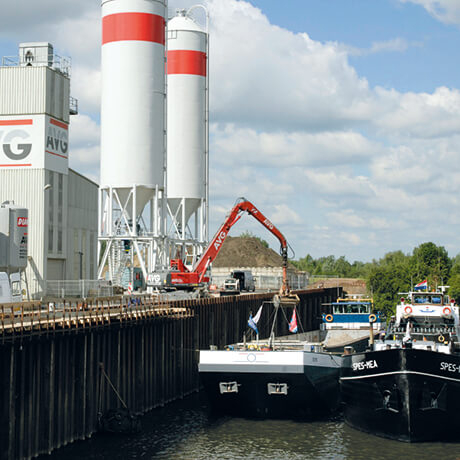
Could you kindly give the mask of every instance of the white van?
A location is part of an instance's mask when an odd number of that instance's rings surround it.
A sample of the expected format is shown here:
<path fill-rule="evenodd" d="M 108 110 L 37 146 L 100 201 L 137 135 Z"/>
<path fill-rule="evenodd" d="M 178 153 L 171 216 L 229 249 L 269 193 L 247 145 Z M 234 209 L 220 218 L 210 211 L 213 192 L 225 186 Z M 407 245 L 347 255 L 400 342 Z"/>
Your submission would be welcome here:
<path fill-rule="evenodd" d="M 8 276 L 8 274 L 4 272 L 0 272 L 0 303 L 22 302 L 21 279 L 20 273 L 13 273 Z"/>
<path fill-rule="evenodd" d="M 236 270 L 231 273 L 232 278 L 239 280 L 239 286 L 241 291 L 246 290 L 244 291 L 254 292 L 255 290 L 255 279 L 253 276 L 251 271 L 243 270 Z"/>

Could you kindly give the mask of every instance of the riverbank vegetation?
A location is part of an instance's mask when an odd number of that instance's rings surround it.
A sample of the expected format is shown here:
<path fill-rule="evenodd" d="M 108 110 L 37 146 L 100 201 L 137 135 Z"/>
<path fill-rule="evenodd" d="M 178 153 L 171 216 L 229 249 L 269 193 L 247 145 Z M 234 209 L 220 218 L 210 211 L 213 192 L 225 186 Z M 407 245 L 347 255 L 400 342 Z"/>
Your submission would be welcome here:
<path fill-rule="evenodd" d="M 446 285 L 450 286 L 448 292 L 451 297 L 460 299 L 460 254 L 452 258 L 448 256 L 446 249 L 431 242 L 426 242 L 413 249 L 412 254 L 405 254 L 401 251 L 390 252 L 380 259 L 365 263 L 357 261 L 351 263 L 343 256 L 336 258 L 332 255 L 315 259 L 309 255 L 292 262 L 297 268 L 312 275 L 336 276 L 350 278 L 362 278 L 366 280 L 367 287 L 369 294 L 373 296 L 376 309 L 388 315 L 393 314 L 401 292 L 407 292 L 412 289 L 414 285 L 426 279 L 430 288 L 435 290 L 437 286 Z"/>

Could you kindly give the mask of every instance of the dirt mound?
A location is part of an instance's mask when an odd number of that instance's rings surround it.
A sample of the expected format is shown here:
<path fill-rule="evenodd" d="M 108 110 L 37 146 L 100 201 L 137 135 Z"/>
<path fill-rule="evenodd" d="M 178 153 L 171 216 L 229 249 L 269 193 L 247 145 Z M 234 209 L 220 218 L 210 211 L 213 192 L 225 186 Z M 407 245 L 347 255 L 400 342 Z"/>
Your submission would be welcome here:
<path fill-rule="evenodd" d="M 213 263 L 213 267 L 282 267 L 282 257 L 272 249 L 266 247 L 258 238 L 250 237 L 232 237 L 228 236 L 225 241 L 220 252 Z"/>

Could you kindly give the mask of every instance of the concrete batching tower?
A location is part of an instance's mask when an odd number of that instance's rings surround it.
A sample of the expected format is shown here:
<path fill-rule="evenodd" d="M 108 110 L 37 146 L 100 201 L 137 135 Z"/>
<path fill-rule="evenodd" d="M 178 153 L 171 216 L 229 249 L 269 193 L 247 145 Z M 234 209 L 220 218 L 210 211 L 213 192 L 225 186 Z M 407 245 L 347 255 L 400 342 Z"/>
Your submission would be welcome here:
<path fill-rule="evenodd" d="M 167 200 L 170 219 L 170 226 L 168 230 L 174 257 L 180 256 L 189 263 L 201 252 L 208 238 L 208 115 L 209 111 L 208 86 L 208 11 L 201 5 L 197 5 L 187 10 L 177 10 L 175 17 L 168 21 L 167 58 Z M 202 8 L 206 16 L 206 28 L 201 27 L 192 16 L 198 8 Z"/>
<path fill-rule="evenodd" d="M 100 278 L 107 261 L 111 280 L 116 284 L 120 283 L 122 274 L 127 266 L 134 267 L 134 257 L 137 256 L 145 278 L 158 267 L 167 266 L 165 241 L 165 151 L 165 28 L 166 0 L 102 0 L 102 64 L 101 137 L 101 167 L 99 245 L 105 247 L 99 269 Z"/>
<path fill-rule="evenodd" d="M 14 202 L 14 206 L 28 210 L 28 219 L 13 218 L 17 231 L 23 231 L 28 241 L 28 253 L 23 255 L 28 263 L 23 273 L 29 297 L 38 300 L 48 295 L 61 295 L 62 291 L 52 291 L 52 286 L 63 280 L 69 281 L 68 286 L 78 279 L 92 280 L 96 276 L 97 207 L 97 185 L 69 167 L 69 156 L 72 152 L 69 137 L 70 115 L 78 113 L 77 101 L 70 96 L 71 60 L 55 54 L 53 44 L 46 42 L 20 43 L 18 56 L 3 58 L 0 68 L 0 202 Z M 8 266 L 16 266 L 9 261 Z"/>

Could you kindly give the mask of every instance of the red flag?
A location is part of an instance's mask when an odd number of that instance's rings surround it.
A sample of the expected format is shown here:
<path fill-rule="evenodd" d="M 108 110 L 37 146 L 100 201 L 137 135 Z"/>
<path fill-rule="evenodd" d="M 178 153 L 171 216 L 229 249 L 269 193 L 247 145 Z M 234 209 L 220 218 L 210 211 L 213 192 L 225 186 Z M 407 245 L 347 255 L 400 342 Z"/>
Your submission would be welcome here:
<path fill-rule="evenodd" d="M 294 308 L 291 320 L 289 324 L 289 331 L 292 333 L 297 333 L 298 328 L 297 326 L 296 309 Z"/>

